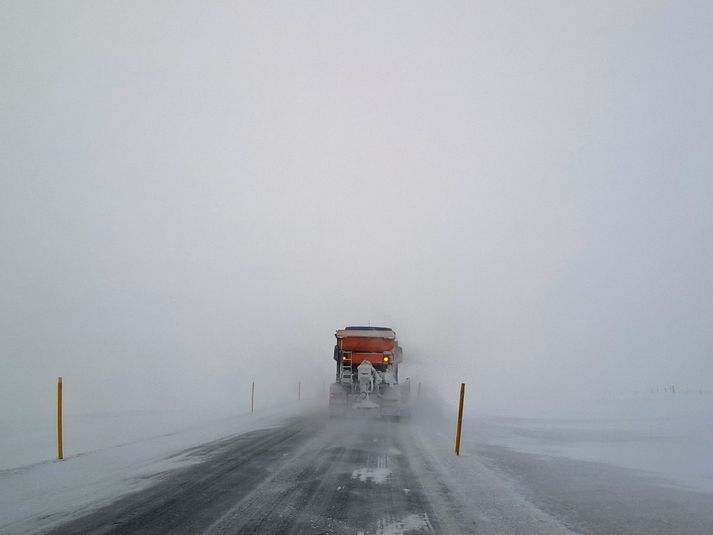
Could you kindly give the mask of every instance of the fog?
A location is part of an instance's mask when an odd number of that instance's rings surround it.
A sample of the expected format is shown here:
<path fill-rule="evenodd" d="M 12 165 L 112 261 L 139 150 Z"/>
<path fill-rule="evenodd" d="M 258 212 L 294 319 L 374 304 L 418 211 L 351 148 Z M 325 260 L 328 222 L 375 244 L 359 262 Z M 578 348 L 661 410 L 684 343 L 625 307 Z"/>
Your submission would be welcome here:
<path fill-rule="evenodd" d="M 710 390 L 713 373 L 713 200 L 712 5 L 706 2 L 562 2 L 403 2 L 47 3 L 3 2 L 0 20 L 0 296 L 0 420 L 52 414 L 55 377 L 64 376 L 68 411 L 76 413 L 192 407 L 247 411 L 250 383 L 255 380 L 259 405 L 295 398 L 298 379 L 309 396 L 326 396 L 323 383 L 333 378 L 333 331 L 350 323 L 393 326 L 405 350 L 405 373 L 449 397 L 463 380 L 479 406 L 500 409 L 523 399 L 571 399 L 671 385 Z"/>

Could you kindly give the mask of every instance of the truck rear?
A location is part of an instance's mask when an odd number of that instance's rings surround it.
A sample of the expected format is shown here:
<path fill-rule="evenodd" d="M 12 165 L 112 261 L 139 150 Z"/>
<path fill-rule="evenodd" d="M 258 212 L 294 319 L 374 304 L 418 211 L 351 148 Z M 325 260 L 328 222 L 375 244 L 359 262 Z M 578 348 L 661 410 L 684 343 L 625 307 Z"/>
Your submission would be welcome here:
<path fill-rule="evenodd" d="M 336 342 L 333 356 L 336 367 L 335 382 L 330 385 L 330 416 L 343 416 L 356 413 L 367 413 L 378 414 L 383 417 L 399 418 L 408 402 L 410 391 L 410 381 L 399 383 L 399 365 L 402 361 L 403 353 L 393 330 L 387 327 L 378 327 L 350 326 L 335 332 Z"/>

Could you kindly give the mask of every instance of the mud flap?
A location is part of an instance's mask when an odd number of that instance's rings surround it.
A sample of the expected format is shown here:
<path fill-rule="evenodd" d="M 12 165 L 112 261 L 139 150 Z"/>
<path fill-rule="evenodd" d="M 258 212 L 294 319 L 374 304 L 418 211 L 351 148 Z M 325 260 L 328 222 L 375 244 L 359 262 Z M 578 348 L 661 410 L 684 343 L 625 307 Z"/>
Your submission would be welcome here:
<path fill-rule="evenodd" d="M 330 383 L 329 400 L 329 413 L 330 417 L 345 416 L 348 408 L 347 397 L 347 392 L 344 386 L 338 383 Z"/>
<path fill-rule="evenodd" d="M 401 392 L 398 385 L 393 385 L 385 388 L 382 393 L 381 402 L 381 417 L 392 417 L 398 419 L 401 414 Z"/>

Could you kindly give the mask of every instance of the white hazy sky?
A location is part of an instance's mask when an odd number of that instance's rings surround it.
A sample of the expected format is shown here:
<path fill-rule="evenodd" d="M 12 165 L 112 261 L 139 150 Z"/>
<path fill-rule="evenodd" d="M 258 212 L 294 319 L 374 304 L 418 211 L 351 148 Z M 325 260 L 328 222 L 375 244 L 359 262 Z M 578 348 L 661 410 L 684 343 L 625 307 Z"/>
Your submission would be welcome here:
<path fill-rule="evenodd" d="M 84 411 L 173 406 L 189 398 L 207 405 L 237 403 L 251 379 L 292 390 L 294 381 L 331 377 L 333 329 L 352 323 L 388 324 L 396 329 L 419 379 L 446 387 L 465 379 L 491 404 L 507 404 L 514 396 L 646 388 L 664 383 L 711 389 L 713 360 L 713 2 L 631 2 L 2 2 L 0 21 L 0 417 L 50 409 L 54 377 L 65 376 L 71 409 Z"/>

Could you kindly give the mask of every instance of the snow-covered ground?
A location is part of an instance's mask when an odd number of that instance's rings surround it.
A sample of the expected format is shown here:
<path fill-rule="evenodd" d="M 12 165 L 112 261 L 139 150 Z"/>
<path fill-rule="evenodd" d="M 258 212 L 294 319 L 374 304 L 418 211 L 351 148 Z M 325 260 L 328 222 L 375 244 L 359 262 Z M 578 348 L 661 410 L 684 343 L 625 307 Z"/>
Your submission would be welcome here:
<path fill-rule="evenodd" d="M 492 445 L 505 446 L 521 452 L 542 454 L 603 463 L 645 471 L 693 488 L 713 492 L 713 398 L 710 394 L 692 392 L 683 394 L 651 394 L 592 401 L 585 404 L 564 404 L 554 407 L 533 407 L 518 412 L 518 416 L 511 414 L 466 419 L 464 434 L 469 440 Z"/>
<path fill-rule="evenodd" d="M 201 460 L 198 456 L 177 453 L 219 438 L 263 428 L 280 425 L 287 419 L 315 407 L 315 401 L 301 402 L 233 417 L 213 418 L 169 412 L 124 413 L 77 416 L 69 419 L 65 428 L 68 445 L 64 461 L 51 460 L 0 470 L 0 533 L 32 533 L 112 501 L 118 496 L 137 490 L 149 484 L 152 477 Z M 11 453 L 24 447 L 19 443 L 8 449 L 13 436 L 27 438 L 30 433 L 3 436 L 3 452 Z M 44 448 L 31 449 L 25 458 L 35 458 Z M 23 457 L 21 452 L 13 455 L 14 462 Z"/>
<path fill-rule="evenodd" d="M 116 446 L 144 440 L 200 425 L 208 421 L 230 419 L 228 414 L 189 413 L 184 410 L 136 411 L 101 412 L 77 414 L 65 414 L 63 423 L 64 439 L 64 453 L 66 458 Z M 0 425 L 2 432 L 0 436 L 0 469 L 15 468 L 55 459 L 57 455 L 56 421 L 54 415 L 31 418 L 22 420 L 2 419 Z"/>

